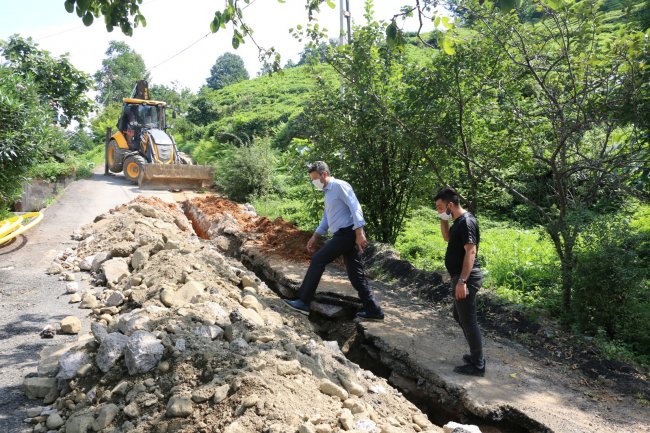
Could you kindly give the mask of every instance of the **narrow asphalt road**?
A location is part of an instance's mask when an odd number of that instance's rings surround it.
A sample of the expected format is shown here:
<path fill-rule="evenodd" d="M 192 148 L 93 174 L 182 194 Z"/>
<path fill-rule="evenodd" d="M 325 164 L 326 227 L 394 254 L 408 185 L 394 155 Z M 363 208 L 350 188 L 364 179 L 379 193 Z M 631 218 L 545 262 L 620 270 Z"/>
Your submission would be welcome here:
<path fill-rule="evenodd" d="M 89 329 L 88 310 L 79 310 L 76 305 L 68 303 L 68 296 L 63 296 L 65 283 L 56 276 L 44 275 L 58 252 L 75 244 L 70 237 L 75 229 L 92 221 L 98 215 L 141 194 L 145 195 L 170 196 L 171 192 L 161 191 L 142 192 L 121 176 L 106 177 L 96 172 L 93 177 L 72 183 L 58 200 L 44 211 L 44 219 L 38 226 L 20 236 L 10 244 L 0 247 L 0 360 L 0 432 L 32 432 L 32 426 L 24 423 L 26 408 L 39 405 L 38 401 L 27 400 L 21 390 L 23 378 L 30 373 L 36 373 L 40 352 L 44 346 L 76 340 L 76 336 L 57 335 L 54 339 L 41 339 L 39 333 L 45 325 L 58 323 L 64 316 L 73 315 L 82 318 L 83 332 Z"/>

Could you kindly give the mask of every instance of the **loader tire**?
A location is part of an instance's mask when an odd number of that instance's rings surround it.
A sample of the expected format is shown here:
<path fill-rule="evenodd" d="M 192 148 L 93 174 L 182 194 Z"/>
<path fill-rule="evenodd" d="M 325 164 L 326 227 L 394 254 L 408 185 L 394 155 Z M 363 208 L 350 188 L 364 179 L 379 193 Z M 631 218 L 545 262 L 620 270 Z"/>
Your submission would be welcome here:
<path fill-rule="evenodd" d="M 129 155 L 124 159 L 123 170 L 124 176 L 130 181 L 136 185 L 143 167 L 146 163 L 145 159 L 139 155 Z"/>
<path fill-rule="evenodd" d="M 114 173 L 120 173 L 123 169 L 123 164 L 124 160 L 121 154 L 122 151 L 117 144 L 116 140 L 111 140 L 106 147 L 106 163 L 110 171 Z"/>

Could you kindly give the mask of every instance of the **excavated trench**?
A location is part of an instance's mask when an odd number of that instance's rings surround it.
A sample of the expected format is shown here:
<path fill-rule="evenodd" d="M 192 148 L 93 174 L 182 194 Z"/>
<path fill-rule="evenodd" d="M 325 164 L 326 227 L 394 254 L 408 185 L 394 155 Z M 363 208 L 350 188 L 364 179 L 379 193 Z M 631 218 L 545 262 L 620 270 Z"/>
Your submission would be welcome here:
<path fill-rule="evenodd" d="M 316 313 L 309 314 L 309 319 L 316 333 L 328 341 L 336 341 L 347 358 L 378 376 L 385 378 L 410 401 L 426 414 L 432 423 L 441 426 L 451 421 L 477 425 L 483 433 L 553 433 L 550 429 L 517 410 L 507 407 L 501 407 L 481 416 L 471 410 L 462 390 L 445 382 L 438 378 L 427 378 L 426 374 L 419 372 L 417 366 L 408 365 L 403 360 L 409 357 L 391 352 L 390 348 L 382 347 L 382 342 L 366 338 L 361 324 L 354 320 L 354 315 L 362 307 L 358 299 L 344 296 L 338 294 L 318 291 L 315 299 L 317 303 L 342 307 L 334 318 Z M 234 234 L 229 234 L 230 244 L 227 253 L 243 263 L 248 269 L 256 274 L 273 291 L 284 298 L 287 293 L 295 292 L 296 287 L 286 287 L 287 281 L 278 281 L 276 273 L 266 268 L 257 261 L 253 260 L 242 250 L 243 240 Z M 201 239 L 213 241 L 212 233 L 204 218 L 200 218 L 201 212 L 190 202 L 183 202 L 182 207 L 194 230 Z"/>

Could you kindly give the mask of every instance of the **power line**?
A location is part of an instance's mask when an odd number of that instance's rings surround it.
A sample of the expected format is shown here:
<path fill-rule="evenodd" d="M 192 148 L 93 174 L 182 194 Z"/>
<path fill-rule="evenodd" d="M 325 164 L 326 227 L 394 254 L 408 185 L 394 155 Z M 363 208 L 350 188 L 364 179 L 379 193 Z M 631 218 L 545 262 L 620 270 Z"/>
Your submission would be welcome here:
<path fill-rule="evenodd" d="M 198 43 L 212 34 L 213 33 L 209 32 L 208 33 L 198 39 L 192 43 L 188 46 L 184 48 L 180 51 L 152 67 L 148 69 L 148 73 L 149 72 L 155 68 L 171 60 L 189 49 Z"/>
<path fill-rule="evenodd" d="M 178 56 L 212 34 L 212 32 L 208 32 L 208 33 L 198 39 L 180 51 L 170 57 L 155 65 L 148 69 L 147 72 L 151 72 L 155 68 L 169 61 Z M 256 2 L 258 0 L 253 0 L 244 6 L 241 10 L 244 10 Z M 153 1 L 158 1 L 156 0 L 150 0 Z"/>

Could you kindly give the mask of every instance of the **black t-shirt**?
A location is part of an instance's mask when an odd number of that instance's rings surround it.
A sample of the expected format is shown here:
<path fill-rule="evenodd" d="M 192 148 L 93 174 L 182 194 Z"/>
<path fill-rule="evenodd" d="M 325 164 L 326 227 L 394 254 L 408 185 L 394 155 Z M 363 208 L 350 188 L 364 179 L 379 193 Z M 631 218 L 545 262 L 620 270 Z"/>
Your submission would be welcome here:
<path fill-rule="evenodd" d="M 477 257 L 478 255 L 478 248 L 480 240 L 480 233 L 478 223 L 475 217 L 471 213 L 466 212 L 457 219 L 450 228 L 449 233 L 449 239 L 445 257 L 445 265 L 450 275 L 455 276 L 460 275 L 465 254 L 465 250 L 464 246 L 467 244 L 475 244 L 477 247 Z M 480 268 L 478 258 L 475 258 L 473 269 Z"/>

